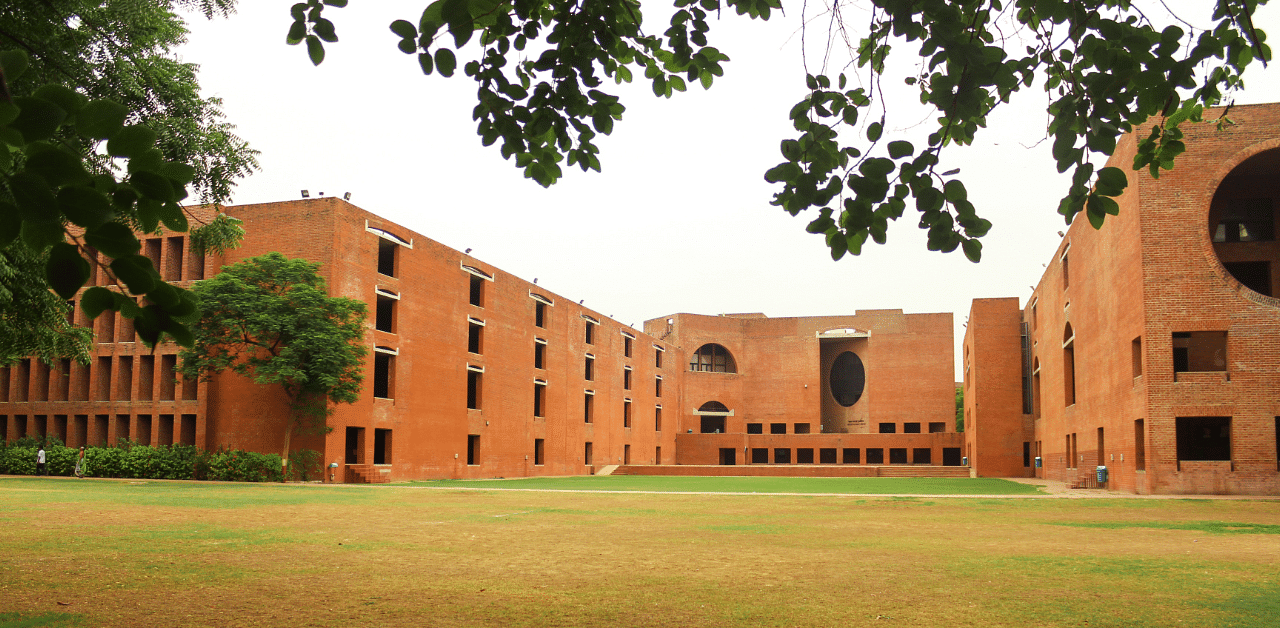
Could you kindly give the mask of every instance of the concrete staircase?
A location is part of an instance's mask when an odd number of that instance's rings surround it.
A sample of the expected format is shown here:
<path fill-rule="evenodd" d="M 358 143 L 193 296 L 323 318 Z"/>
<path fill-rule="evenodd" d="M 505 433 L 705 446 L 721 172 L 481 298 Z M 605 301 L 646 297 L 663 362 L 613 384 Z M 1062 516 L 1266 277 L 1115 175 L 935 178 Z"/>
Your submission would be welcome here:
<path fill-rule="evenodd" d="M 367 464 L 361 465 L 346 465 L 347 475 L 346 479 L 347 483 L 391 483 L 390 467 Z"/>
<path fill-rule="evenodd" d="M 722 477 L 727 476 L 803 477 L 896 477 L 965 478 L 970 477 L 970 468 L 965 466 L 911 465 L 780 465 L 756 464 L 752 465 L 623 465 L 612 471 L 612 475 L 685 476 Z"/>

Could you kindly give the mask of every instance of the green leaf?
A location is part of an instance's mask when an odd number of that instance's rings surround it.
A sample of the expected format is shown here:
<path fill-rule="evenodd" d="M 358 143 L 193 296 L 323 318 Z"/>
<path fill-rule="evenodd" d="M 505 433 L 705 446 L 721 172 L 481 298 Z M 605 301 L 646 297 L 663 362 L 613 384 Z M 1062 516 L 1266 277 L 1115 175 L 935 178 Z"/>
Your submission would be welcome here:
<path fill-rule="evenodd" d="M 435 54 L 435 64 L 440 74 L 446 77 L 451 77 L 456 69 L 456 58 L 453 52 L 446 48 L 438 48 Z"/>
<path fill-rule="evenodd" d="M 430 75 L 434 68 L 434 63 L 431 54 L 426 52 L 418 53 L 418 60 L 422 70 L 425 75 Z"/>
<path fill-rule="evenodd" d="M 3 69 L 6 81 L 11 84 L 22 75 L 29 65 L 29 58 L 26 52 L 21 50 L 6 50 L 0 52 L 0 69 Z"/>
<path fill-rule="evenodd" d="M 1098 171 L 1098 177 L 1096 187 L 1097 192 L 1106 196 L 1119 196 L 1127 186 L 1127 176 L 1122 169 L 1115 167 L 1107 167 Z"/>
<path fill-rule="evenodd" d="M 125 127 L 107 141 L 107 153 L 113 156 L 131 158 L 144 153 L 156 143 L 157 133 L 144 125 L 136 124 Z"/>
<path fill-rule="evenodd" d="M 145 256 L 135 254 L 113 260 L 110 265 L 112 271 L 126 286 L 132 294 L 145 294 L 155 289 L 158 277 L 150 260 Z"/>
<path fill-rule="evenodd" d="M 23 221 L 20 238 L 27 246 L 36 251 L 40 251 L 50 246 L 63 242 L 66 236 L 64 229 L 59 221 Z"/>
<path fill-rule="evenodd" d="M 325 55 L 324 47 L 319 37 L 309 34 L 306 38 L 307 49 L 309 58 L 313 65 L 318 66 L 323 62 Z"/>
<path fill-rule="evenodd" d="M 60 214 L 54 193 L 44 178 L 24 171 L 13 175 L 8 181 L 11 193 L 19 211 L 21 218 L 25 221 L 57 222 Z"/>
<path fill-rule="evenodd" d="M 33 97 L 21 97 L 13 99 L 14 104 L 20 109 L 18 116 L 8 126 L 19 133 L 26 143 L 43 140 L 51 138 L 58 128 L 67 117 L 68 112 L 50 101 Z"/>
<path fill-rule="evenodd" d="M 441 15 L 448 26 L 449 32 L 454 36 L 456 48 L 461 48 L 470 38 L 474 29 L 474 25 L 467 0 L 445 0 L 441 8 Z M 439 58 L 436 63 L 439 65 Z"/>
<path fill-rule="evenodd" d="M 883 124 L 880 122 L 874 122 L 869 125 L 866 133 L 868 140 L 874 142 L 879 140 L 882 135 L 883 129 Z"/>
<path fill-rule="evenodd" d="M 944 194 L 948 202 L 957 203 L 967 199 L 967 191 L 963 183 L 957 179 L 953 179 L 945 182 L 944 187 Z"/>
<path fill-rule="evenodd" d="M 74 115 L 83 108 L 88 99 L 71 88 L 58 84 L 46 84 L 37 89 L 32 95 L 36 97 L 53 103 L 65 111 L 69 115 Z"/>
<path fill-rule="evenodd" d="M 398 19 L 390 24 L 390 30 L 403 39 L 413 39 L 417 37 L 417 30 L 413 24 L 403 19 Z"/>
<path fill-rule="evenodd" d="M 79 132 L 94 139 L 107 139 L 121 130 L 128 114 L 128 109 L 122 105 L 111 100 L 102 99 L 90 102 L 78 112 L 76 120 L 76 127 Z"/>
<path fill-rule="evenodd" d="M 90 265 L 80 254 L 78 247 L 64 242 L 60 242 L 52 246 L 46 265 L 46 279 L 53 290 L 62 298 L 67 300 L 72 299 L 88 279 L 90 272 Z"/>
<path fill-rule="evenodd" d="M 177 202 L 167 202 L 161 206 L 159 214 L 160 219 L 170 231 L 179 232 L 186 232 L 189 227 L 188 221 L 185 214 Z"/>
<path fill-rule="evenodd" d="M 322 18 L 317 20 L 313 28 L 314 33 L 323 40 L 330 43 L 337 42 L 338 40 L 334 26 L 330 20 Z"/>
<path fill-rule="evenodd" d="M 91 187 L 85 186 L 69 186 L 61 189 L 57 195 L 57 202 L 63 214 L 76 225 L 88 228 L 100 226 L 113 218 L 114 214 L 109 200 L 103 193 Z"/>
<path fill-rule="evenodd" d="M 87 230 L 85 234 L 85 242 L 109 257 L 119 259 L 133 254 L 140 250 L 141 246 L 133 232 L 129 227 L 118 222 L 109 222 L 96 228 Z"/>
<path fill-rule="evenodd" d="M 80 307 L 89 319 L 93 319 L 106 310 L 111 309 L 115 309 L 115 298 L 113 292 L 101 286 L 94 286 L 85 291 L 80 300 Z"/>
<path fill-rule="evenodd" d="M 296 45 L 302 42 L 306 36 L 306 23 L 300 18 L 291 25 L 286 38 L 286 44 L 291 45 Z"/>
<path fill-rule="evenodd" d="M 973 263 L 977 263 L 981 261 L 982 242 L 976 239 L 966 239 L 961 243 L 961 247 L 966 258 Z"/>
<path fill-rule="evenodd" d="M 160 211 L 162 206 L 162 202 L 153 198 L 140 198 L 137 203 L 137 213 L 140 229 L 144 232 L 150 233 L 155 231 L 158 227 L 160 218 Z"/>
<path fill-rule="evenodd" d="M 53 148 L 47 148 L 32 152 L 26 164 L 26 172 L 38 175 L 44 179 L 50 187 L 55 188 L 64 185 L 92 184 L 92 179 L 84 168 L 80 158 L 65 151 Z"/>
<path fill-rule="evenodd" d="M 194 180 L 196 173 L 195 168 L 187 164 L 174 161 L 165 161 L 154 171 L 169 179 L 180 186 L 190 183 Z"/>
<path fill-rule="evenodd" d="M 17 207 L 8 202 L 0 201 L 0 247 L 6 246 L 13 242 L 20 234 L 22 225 L 22 221 Z"/>
<path fill-rule="evenodd" d="M 888 144 L 888 149 L 890 157 L 894 159 L 899 159 L 914 154 L 914 146 L 908 141 L 897 140 L 899 141 L 893 141 Z"/>
<path fill-rule="evenodd" d="M 164 176 L 150 172 L 140 171 L 131 174 L 127 182 L 136 190 L 145 197 L 164 202 L 176 200 L 173 187 L 169 180 Z"/>

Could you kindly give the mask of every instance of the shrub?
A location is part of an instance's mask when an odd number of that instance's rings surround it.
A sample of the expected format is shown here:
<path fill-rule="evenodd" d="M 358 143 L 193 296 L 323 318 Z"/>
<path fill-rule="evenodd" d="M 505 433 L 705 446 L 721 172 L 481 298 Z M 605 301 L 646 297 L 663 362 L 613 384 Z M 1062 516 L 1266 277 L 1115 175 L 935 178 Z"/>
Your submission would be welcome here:
<path fill-rule="evenodd" d="M 307 481 L 314 477 L 319 477 L 323 479 L 323 468 L 320 464 L 321 453 L 311 449 L 302 449 L 292 452 L 290 457 L 291 475 L 294 480 Z"/>
<path fill-rule="evenodd" d="M 16 475 L 36 475 L 36 459 L 37 447 L 18 445 L 14 444 L 3 448 L 0 452 L 0 472 Z"/>
<path fill-rule="evenodd" d="M 281 466 L 281 457 L 277 454 L 264 454 L 239 450 L 224 450 L 209 457 L 208 480 L 261 482 L 268 481 L 282 481 Z"/>

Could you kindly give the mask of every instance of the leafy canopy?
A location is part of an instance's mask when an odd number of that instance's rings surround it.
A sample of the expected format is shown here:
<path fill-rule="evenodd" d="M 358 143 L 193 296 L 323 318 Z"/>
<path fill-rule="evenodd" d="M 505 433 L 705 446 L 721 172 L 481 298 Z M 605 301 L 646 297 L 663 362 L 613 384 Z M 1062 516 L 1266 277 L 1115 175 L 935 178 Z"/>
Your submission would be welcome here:
<path fill-rule="evenodd" d="M 1210 24 L 1204 28 L 1152 22 L 1163 1 L 1105 0 L 871 0 L 864 32 L 850 33 L 843 12 L 853 4 L 837 0 L 817 15 L 802 14 L 805 25 L 820 16 L 830 25 L 822 52 L 823 69 L 805 76 L 808 93 L 789 113 L 797 136 L 781 141 L 782 163 L 764 173 L 766 180 L 781 186 L 772 203 L 793 215 L 816 210 L 806 230 L 823 235 L 834 259 L 860 252 L 868 238 L 883 244 L 889 225 L 914 205 L 932 251 L 960 250 L 976 263 L 990 223 L 979 215 L 957 170 L 938 172 L 944 148 L 972 144 L 990 115 L 1015 93 L 1035 87 L 1047 93 L 1048 131 L 1059 172 L 1072 171 L 1072 183 L 1057 209 L 1069 223 L 1081 211 L 1096 228 L 1119 210 L 1115 199 L 1129 182 L 1120 168 L 1095 169 L 1093 161 L 1112 153 L 1120 136 L 1148 123 L 1133 168 L 1157 177 L 1185 150 L 1180 124 L 1201 121 L 1205 109 L 1243 86 L 1240 74 L 1253 63 L 1266 63 L 1272 53 L 1251 18 L 1264 0 L 1216 0 Z M 416 20 L 397 20 L 390 25 L 402 52 L 416 55 L 423 73 L 452 77 L 458 67 L 478 85 L 473 117 L 483 145 L 494 145 L 530 178 L 547 187 L 562 177 L 561 164 L 600 171 L 596 134 L 609 134 L 624 110 L 619 97 L 606 91 L 605 80 L 626 84 L 641 73 L 656 95 L 669 98 L 694 81 L 709 89 L 729 58 L 709 44 L 710 15 L 729 9 L 752 18 L 769 19 L 781 0 L 677 0 L 667 28 L 660 35 L 643 32 L 639 0 L 434 0 Z M 915 88 L 934 117 L 923 145 L 885 135 L 892 125 L 881 85 L 894 47 L 905 47 L 916 59 L 915 71 L 899 78 Z M 338 42 L 336 27 L 325 15 L 325 7 L 345 7 L 348 0 L 306 0 L 292 6 L 288 44 L 304 43 L 313 64 L 323 62 L 326 42 Z M 833 51 L 843 48 L 852 72 L 865 73 L 867 87 L 850 88 L 847 73 L 825 71 Z"/>

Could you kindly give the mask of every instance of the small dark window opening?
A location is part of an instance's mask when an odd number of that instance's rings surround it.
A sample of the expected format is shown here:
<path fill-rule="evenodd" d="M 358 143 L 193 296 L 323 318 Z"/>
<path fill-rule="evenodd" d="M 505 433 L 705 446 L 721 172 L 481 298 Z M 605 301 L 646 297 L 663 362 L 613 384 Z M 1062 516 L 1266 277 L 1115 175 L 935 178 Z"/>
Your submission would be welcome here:
<path fill-rule="evenodd" d="M 774 448 L 774 464 L 791 464 L 791 450 L 788 448 Z"/>
<path fill-rule="evenodd" d="M 819 451 L 819 464 L 837 464 L 837 449 L 833 448 L 821 448 Z"/>
<path fill-rule="evenodd" d="M 725 429 L 725 417 L 721 416 L 704 416 L 700 416 L 700 433 L 724 433 Z"/>
<path fill-rule="evenodd" d="M 879 423 L 878 429 L 879 433 L 885 434 L 889 434 L 896 433 L 896 423 Z"/>
<path fill-rule="evenodd" d="M 797 464 L 814 464 L 814 449 L 810 448 L 798 448 L 796 451 L 796 460 Z"/>
<path fill-rule="evenodd" d="M 929 448 L 913 448 L 912 453 L 912 464 L 932 464 L 932 450 Z"/>
<path fill-rule="evenodd" d="M 915 422 L 909 422 L 903 424 L 903 433 L 921 433 L 921 423 Z"/>
<path fill-rule="evenodd" d="M 384 332 L 394 333 L 394 315 L 396 299 L 379 294 L 377 297 L 375 322 L 375 330 Z"/>
<path fill-rule="evenodd" d="M 1132 376 L 1136 378 L 1142 375 L 1142 357 L 1141 336 L 1134 338 L 1131 343 Z"/>
<path fill-rule="evenodd" d="M 391 451 L 392 435 L 390 429 L 374 429 L 375 438 L 374 447 L 374 465 L 392 464 Z"/>
<path fill-rule="evenodd" d="M 467 452 L 467 465 L 479 465 L 480 445 L 480 435 L 468 435 Z"/>
<path fill-rule="evenodd" d="M 540 328 L 545 328 L 546 324 L 546 312 L 547 305 L 539 301 L 535 301 L 535 325 Z"/>
<path fill-rule="evenodd" d="M 654 416 L 655 418 L 655 432 L 658 432 L 662 430 L 662 407 L 656 407 Z"/>
<path fill-rule="evenodd" d="M 766 448 L 751 448 L 751 464 L 768 464 L 769 460 L 769 450 Z"/>
<path fill-rule="evenodd" d="M 373 396 L 376 398 L 391 399 L 393 392 L 393 376 L 394 356 L 390 354 L 379 352 L 375 352 L 374 359 L 374 377 Z"/>
<path fill-rule="evenodd" d="M 884 464 L 884 450 L 881 448 L 866 448 L 866 464 Z"/>
<path fill-rule="evenodd" d="M 590 442 L 585 442 L 584 445 L 584 461 L 585 465 L 589 466 L 593 465 L 593 444 Z"/>
<path fill-rule="evenodd" d="M 469 281 L 469 303 L 474 306 L 480 307 L 484 307 L 484 297 L 485 279 L 476 275 L 468 273 Z"/>
<path fill-rule="evenodd" d="M 585 344 L 594 344 L 595 328 L 596 324 L 590 321 L 585 321 Z"/>
<path fill-rule="evenodd" d="M 961 466 L 962 458 L 961 448 L 957 447 L 949 447 L 942 450 L 944 466 Z"/>
<path fill-rule="evenodd" d="M 786 434 L 787 423 L 770 423 L 770 434 Z"/>
<path fill-rule="evenodd" d="M 345 464 L 359 464 L 363 461 L 364 443 L 364 428 L 354 427 L 347 427 L 345 437 Z"/>
<path fill-rule="evenodd" d="M 545 417 L 545 411 L 546 384 L 541 382 L 535 382 L 534 387 L 534 408 L 533 413 L 535 417 Z"/>
<path fill-rule="evenodd" d="M 798 434 L 807 434 L 811 433 L 811 423 L 795 423 L 793 426 L 793 433 Z"/>
<path fill-rule="evenodd" d="M 655 397 L 662 397 L 662 379 L 658 377 L 655 381 Z"/>
<path fill-rule="evenodd" d="M 398 245 L 383 238 L 379 238 L 378 261 L 378 273 L 390 277 L 396 277 L 396 262 Z"/>
<path fill-rule="evenodd" d="M 586 381 L 594 381 L 594 357 L 586 356 L 585 360 L 584 377 Z"/>
<path fill-rule="evenodd" d="M 736 448 L 731 447 L 729 448 L 719 448 L 719 465 L 736 465 Z"/>
<path fill-rule="evenodd" d="M 907 448 L 890 448 L 890 464 L 907 464 L 908 457 L 907 456 Z"/>
<path fill-rule="evenodd" d="M 545 444 L 544 439 L 535 439 L 534 446 L 534 465 L 545 465 Z"/>
<path fill-rule="evenodd" d="M 1172 332 L 1174 373 L 1227 371 L 1227 331 L 1198 331 L 1196 332 Z"/>
<path fill-rule="evenodd" d="M 1061 258 L 1062 276 L 1062 282 L 1064 291 L 1069 287 L 1069 259 L 1068 254 L 1064 252 Z"/>
<path fill-rule="evenodd" d="M 1145 426 L 1143 418 L 1134 421 L 1135 459 L 1135 471 L 1145 471 Z M 1280 444 L 1280 432 L 1278 432 L 1278 444 Z"/>
<path fill-rule="evenodd" d="M 842 448 L 842 464 L 860 464 L 860 449 L 854 448 Z"/>
<path fill-rule="evenodd" d="M 1063 376 L 1064 394 L 1064 405 L 1068 407 L 1075 404 L 1075 395 L 1076 387 L 1075 383 L 1074 352 L 1074 332 L 1069 322 L 1065 327 L 1064 333 L 1063 350 L 1064 378 Z"/>
<path fill-rule="evenodd" d="M 477 410 L 481 409 L 482 389 L 482 372 L 472 370 L 468 370 L 467 393 L 467 409 Z"/>
<path fill-rule="evenodd" d="M 746 426 L 746 433 L 751 434 L 763 434 L 763 423 L 748 423 Z"/>
<path fill-rule="evenodd" d="M 946 422 L 931 422 L 928 424 L 929 428 L 929 433 L 945 433 L 946 429 Z"/>
<path fill-rule="evenodd" d="M 545 369 L 546 344 L 535 342 L 534 367 L 538 369 Z"/>
<path fill-rule="evenodd" d="M 633 339 L 624 335 L 624 357 L 628 358 L 632 357 L 633 349 Z"/>
<path fill-rule="evenodd" d="M 1031 442 L 1023 442 L 1023 466 L 1029 468 L 1031 465 Z"/>
<path fill-rule="evenodd" d="M 630 400 L 624 400 L 623 413 L 624 424 L 624 428 L 631 428 L 632 403 Z"/>
<path fill-rule="evenodd" d="M 624 390 L 631 390 L 632 384 L 632 370 L 628 368 L 624 368 L 623 375 L 623 384 Z"/>
<path fill-rule="evenodd" d="M 482 348 L 483 334 L 484 326 L 473 321 L 469 321 L 468 330 L 468 352 L 474 354 L 482 354 Z"/>
<path fill-rule="evenodd" d="M 1179 461 L 1224 461 L 1231 460 L 1231 417 L 1176 417 L 1177 456 Z"/>
<path fill-rule="evenodd" d="M 593 415 L 594 395 L 590 394 L 584 394 L 584 423 L 593 423 Z"/>
<path fill-rule="evenodd" d="M 655 348 L 655 368 L 662 368 L 662 359 L 664 351 L 660 349 Z"/>
<path fill-rule="evenodd" d="M 1222 215 L 1214 231 L 1212 240 L 1216 243 L 1274 241 L 1274 221 L 1271 198 L 1257 198 L 1255 199 L 1234 199 L 1229 206 L 1224 208 Z"/>

